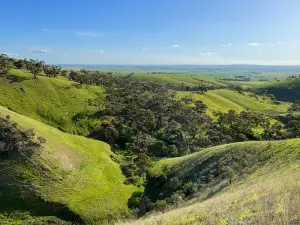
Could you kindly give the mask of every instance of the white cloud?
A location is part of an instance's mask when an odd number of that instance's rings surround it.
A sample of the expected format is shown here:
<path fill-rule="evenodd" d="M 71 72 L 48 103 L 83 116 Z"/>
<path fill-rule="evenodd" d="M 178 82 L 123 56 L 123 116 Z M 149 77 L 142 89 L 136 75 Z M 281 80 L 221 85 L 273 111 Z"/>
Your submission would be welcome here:
<path fill-rule="evenodd" d="M 32 53 L 50 53 L 50 51 L 45 49 L 35 49 L 37 50 L 28 49 L 28 51 L 30 51 Z"/>
<path fill-rule="evenodd" d="M 260 46 L 262 44 L 258 43 L 247 43 L 248 46 Z"/>
<path fill-rule="evenodd" d="M 283 44 L 283 42 L 277 42 L 277 44 Z"/>
<path fill-rule="evenodd" d="M 43 29 L 42 30 L 42 31 L 47 32 L 49 32 L 49 30 L 45 28 Z"/>
<path fill-rule="evenodd" d="M 94 51 L 90 51 L 90 53 L 102 54 L 106 51 L 102 50 L 92 50 Z"/>
<path fill-rule="evenodd" d="M 3 53 L 7 55 L 7 56 L 14 57 L 18 57 L 20 55 L 16 53 Z"/>
<path fill-rule="evenodd" d="M 220 45 L 223 47 L 231 47 L 233 45 L 231 43 L 227 43 L 227 44 Z"/>
<path fill-rule="evenodd" d="M 171 47 L 175 48 L 179 48 L 180 46 L 176 44 L 175 44 Z"/>
<path fill-rule="evenodd" d="M 213 52 L 201 52 L 199 53 L 198 54 L 198 55 L 210 57 L 208 56 L 214 56 L 217 54 Z"/>
<path fill-rule="evenodd" d="M 103 35 L 95 32 L 75 32 L 74 34 L 78 36 L 89 37 L 93 38 L 102 36 Z"/>
<path fill-rule="evenodd" d="M 144 47 L 140 50 L 146 51 L 147 50 L 149 49 L 145 47 Z"/>
<path fill-rule="evenodd" d="M 103 54 L 104 52 L 104 50 L 96 50 L 95 53 Z"/>

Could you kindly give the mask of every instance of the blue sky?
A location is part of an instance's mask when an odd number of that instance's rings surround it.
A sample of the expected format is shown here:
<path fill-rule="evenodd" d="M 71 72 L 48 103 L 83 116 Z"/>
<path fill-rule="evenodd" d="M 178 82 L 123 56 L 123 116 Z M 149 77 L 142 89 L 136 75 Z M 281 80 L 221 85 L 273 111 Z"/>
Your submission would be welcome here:
<path fill-rule="evenodd" d="M 0 11 L 1 30 L 0 39 L 0 52 L 9 54 L 10 56 L 42 59 L 49 63 L 100 64 L 265 64 L 300 65 L 300 0 L 294 0 L 131 0 L 53 0 L 49 1 L 33 0 L 16 0 L 14 1 L 2 1 Z"/>

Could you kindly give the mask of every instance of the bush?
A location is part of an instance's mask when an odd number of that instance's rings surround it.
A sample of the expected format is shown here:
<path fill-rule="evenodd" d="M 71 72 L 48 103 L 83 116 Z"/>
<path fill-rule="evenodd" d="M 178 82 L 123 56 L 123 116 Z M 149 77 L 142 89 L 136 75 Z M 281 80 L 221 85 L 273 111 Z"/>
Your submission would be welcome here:
<path fill-rule="evenodd" d="M 15 158 L 30 158 L 34 153 L 38 153 L 42 146 L 46 141 L 45 139 L 40 137 L 38 139 L 35 135 L 33 129 L 23 130 L 18 127 L 16 123 L 12 123 L 9 116 L 4 117 L 6 118 L 0 117 L 0 153 L 7 156 L 12 155 L 17 157 Z"/>
<path fill-rule="evenodd" d="M 151 210 L 164 211 L 169 207 L 168 202 L 167 204 L 166 200 L 159 200 L 154 203 L 150 203 L 150 206 Z"/>

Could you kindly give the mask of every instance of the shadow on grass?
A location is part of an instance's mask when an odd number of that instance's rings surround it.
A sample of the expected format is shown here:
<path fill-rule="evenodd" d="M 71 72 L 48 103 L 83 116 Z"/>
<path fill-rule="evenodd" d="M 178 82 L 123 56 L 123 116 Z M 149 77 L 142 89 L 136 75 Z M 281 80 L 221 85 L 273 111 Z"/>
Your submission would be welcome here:
<path fill-rule="evenodd" d="M 20 83 L 26 80 L 31 80 L 35 78 L 33 78 L 23 77 L 15 75 L 10 75 L 6 76 L 7 80 L 9 80 L 9 83 Z"/>
<path fill-rule="evenodd" d="M 72 222 L 75 224 L 84 224 L 81 218 L 70 210 L 66 205 L 59 203 L 54 202 L 46 201 L 40 197 L 35 194 L 34 187 L 31 185 L 24 185 L 19 186 L 15 185 L 0 185 L 1 189 L 0 196 L 0 213 L 11 214 L 15 212 L 24 212 L 30 213 L 31 216 L 35 216 L 39 217 L 46 216 L 54 216 L 62 220 Z"/>

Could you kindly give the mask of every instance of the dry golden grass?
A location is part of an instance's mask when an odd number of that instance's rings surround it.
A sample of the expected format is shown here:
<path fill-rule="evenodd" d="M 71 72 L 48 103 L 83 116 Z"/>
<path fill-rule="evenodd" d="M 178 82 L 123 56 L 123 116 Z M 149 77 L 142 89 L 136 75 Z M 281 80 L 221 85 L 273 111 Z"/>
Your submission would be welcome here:
<path fill-rule="evenodd" d="M 162 225 L 207 224 L 211 225 L 244 224 L 257 224 L 261 225 L 276 224 L 286 224 L 284 225 L 300 224 L 300 181 L 299 177 L 300 167 L 296 166 L 283 172 L 278 172 L 269 176 L 262 177 L 258 180 L 251 180 L 236 188 L 232 188 L 220 195 L 199 203 L 184 207 L 175 209 L 164 213 L 158 213 L 149 215 L 139 220 L 119 223 L 125 225 Z"/>

